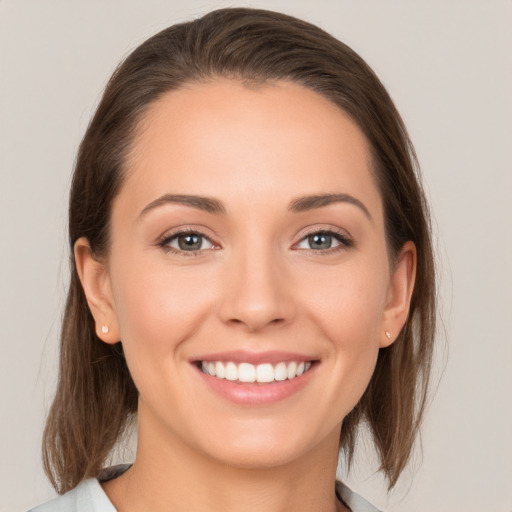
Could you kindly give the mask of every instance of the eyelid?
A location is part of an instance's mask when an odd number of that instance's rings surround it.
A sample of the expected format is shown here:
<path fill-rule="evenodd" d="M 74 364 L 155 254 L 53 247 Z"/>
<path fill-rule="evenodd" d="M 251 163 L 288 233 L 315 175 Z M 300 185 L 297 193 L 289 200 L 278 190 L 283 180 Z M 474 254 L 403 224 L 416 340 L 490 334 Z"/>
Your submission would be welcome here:
<path fill-rule="evenodd" d="M 352 236 L 345 230 L 332 226 L 320 226 L 312 226 L 304 230 L 299 234 L 300 238 L 297 242 L 294 243 L 292 247 L 301 250 L 309 251 L 320 254 L 321 253 L 328 253 L 351 248 L 356 244 Z M 296 247 L 308 237 L 315 234 L 325 234 L 333 236 L 340 243 L 337 246 L 322 250 L 314 249 L 303 249 Z"/>
<path fill-rule="evenodd" d="M 174 227 L 167 231 L 157 239 L 155 245 L 172 252 L 185 256 L 219 249 L 222 247 L 215 240 L 215 235 L 206 234 L 211 230 L 203 226 L 191 225 Z M 318 253 L 329 253 L 352 248 L 355 244 L 353 237 L 349 234 L 347 230 L 330 225 L 317 225 L 304 228 L 299 234 L 300 238 L 292 245 L 292 249 L 296 249 Z M 171 240 L 183 234 L 190 234 L 188 233 L 196 234 L 209 241 L 213 247 L 206 249 L 200 249 L 193 251 L 186 251 L 175 248 L 168 245 Z M 322 250 L 314 249 L 302 249 L 297 247 L 305 238 L 315 234 L 327 234 L 332 236 L 340 243 L 337 246 Z"/>
<path fill-rule="evenodd" d="M 173 252 L 180 255 L 188 256 L 207 251 L 219 249 L 220 245 L 214 241 L 212 236 L 204 232 L 209 230 L 201 226 L 187 225 L 189 226 L 180 226 L 167 231 L 157 239 L 155 246 L 156 245 L 170 252 Z M 195 234 L 209 241 L 213 247 L 205 249 L 201 249 L 193 251 L 186 251 L 175 248 L 168 245 L 171 240 L 175 239 L 181 235 L 185 235 L 187 234 Z"/>

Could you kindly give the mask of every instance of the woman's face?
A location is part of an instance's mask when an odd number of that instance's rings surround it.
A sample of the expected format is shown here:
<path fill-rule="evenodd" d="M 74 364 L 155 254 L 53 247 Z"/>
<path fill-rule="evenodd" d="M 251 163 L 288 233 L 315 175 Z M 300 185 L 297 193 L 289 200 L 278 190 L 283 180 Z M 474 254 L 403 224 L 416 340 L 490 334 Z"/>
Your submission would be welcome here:
<path fill-rule="evenodd" d="M 234 81 L 222 80 L 190 85 L 167 94 L 153 104 L 139 128 L 122 189 L 112 205 L 111 248 L 106 265 L 89 274 L 97 277 L 97 298 L 84 284 L 97 323 L 111 325 L 109 334 L 98 333 L 108 344 L 122 340 L 129 369 L 140 394 L 139 409 L 140 435 L 184 444 L 198 453 L 236 466 L 253 467 L 286 463 L 323 444 L 336 448 L 342 420 L 360 399 L 372 375 L 380 347 L 390 344 L 386 329 L 396 338 L 405 318 L 400 312 L 408 305 L 414 266 L 413 250 L 406 251 L 393 272 L 387 254 L 381 198 L 372 173 L 369 148 L 361 131 L 345 114 L 320 95 L 287 81 L 249 89 Z"/>

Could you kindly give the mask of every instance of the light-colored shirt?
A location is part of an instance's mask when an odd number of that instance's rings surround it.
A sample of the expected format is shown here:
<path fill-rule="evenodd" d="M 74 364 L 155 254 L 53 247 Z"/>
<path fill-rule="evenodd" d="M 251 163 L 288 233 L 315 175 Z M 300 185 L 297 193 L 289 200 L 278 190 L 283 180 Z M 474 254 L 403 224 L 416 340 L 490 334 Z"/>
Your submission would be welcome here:
<path fill-rule="evenodd" d="M 46 503 L 33 508 L 28 512 L 117 512 L 115 508 L 107 496 L 100 484 L 100 480 L 95 478 L 91 478 L 81 482 L 78 486 L 66 493 Z M 378 512 L 380 511 L 362 497 L 352 491 L 338 480 L 336 483 L 336 492 L 339 498 L 349 507 L 352 512 Z M 102 481 L 118 476 L 124 472 L 131 465 L 120 465 L 109 469 L 108 474 L 108 478 L 102 478 Z"/>

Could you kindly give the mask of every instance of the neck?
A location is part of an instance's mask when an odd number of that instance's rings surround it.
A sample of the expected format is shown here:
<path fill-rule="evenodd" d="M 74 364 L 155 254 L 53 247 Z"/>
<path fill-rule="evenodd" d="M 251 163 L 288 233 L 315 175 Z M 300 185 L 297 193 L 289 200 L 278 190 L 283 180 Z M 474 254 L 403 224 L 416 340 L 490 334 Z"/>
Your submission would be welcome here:
<path fill-rule="evenodd" d="M 262 512 L 314 511 L 331 512 L 346 509 L 336 500 L 334 489 L 337 461 L 338 431 L 334 432 L 325 442 L 292 461 L 275 466 L 257 467 L 239 467 L 213 459 L 166 432 L 166 441 L 139 418 L 138 446 L 136 459 L 132 467 L 121 476 L 102 485 L 118 512 L 136 512 L 150 510 L 157 512 L 201 510 L 206 512 Z"/>

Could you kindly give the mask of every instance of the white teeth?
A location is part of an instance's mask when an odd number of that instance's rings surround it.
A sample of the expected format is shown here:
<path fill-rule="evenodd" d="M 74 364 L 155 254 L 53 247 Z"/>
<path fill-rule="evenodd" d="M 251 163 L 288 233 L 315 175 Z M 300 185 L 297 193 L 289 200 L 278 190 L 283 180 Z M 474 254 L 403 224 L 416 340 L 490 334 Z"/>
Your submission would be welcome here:
<path fill-rule="evenodd" d="M 256 369 L 254 365 L 247 363 L 241 363 L 238 367 L 238 380 L 241 382 L 255 382 L 256 378 Z"/>
<path fill-rule="evenodd" d="M 286 363 L 281 361 L 275 365 L 269 363 L 265 363 L 257 365 L 246 363 L 235 364 L 234 362 L 210 361 L 202 361 L 201 366 L 203 373 L 222 379 L 233 381 L 238 381 L 244 383 L 268 383 L 276 381 L 282 381 L 300 376 L 311 368 L 311 362 L 299 362 L 293 361 Z"/>
<path fill-rule="evenodd" d="M 286 364 L 283 362 L 276 364 L 274 371 L 274 377 L 276 381 L 283 381 L 287 379 L 287 371 Z"/>
<path fill-rule="evenodd" d="M 296 376 L 297 364 L 296 362 L 290 362 L 287 367 L 287 378 L 290 379 L 294 378 Z"/>
<path fill-rule="evenodd" d="M 219 378 L 225 378 L 226 374 L 224 364 L 221 362 L 219 361 L 215 363 L 215 375 Z"/>
<path fill-rule="evenodd" d="M 227 380 L 234 381 L 238 380 L 238 368 L 234 363 L 230 362 L 229 361 L 226 365 L 226 375 L 225 377 Z"/>
<path fill-rule="evenodd" d="M 270 382 L 274 381 L 274 367 L 270 364 L 259 364 L 256 369 L 256 378 L 257 382 L 264 383 Z"/>

